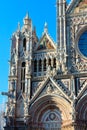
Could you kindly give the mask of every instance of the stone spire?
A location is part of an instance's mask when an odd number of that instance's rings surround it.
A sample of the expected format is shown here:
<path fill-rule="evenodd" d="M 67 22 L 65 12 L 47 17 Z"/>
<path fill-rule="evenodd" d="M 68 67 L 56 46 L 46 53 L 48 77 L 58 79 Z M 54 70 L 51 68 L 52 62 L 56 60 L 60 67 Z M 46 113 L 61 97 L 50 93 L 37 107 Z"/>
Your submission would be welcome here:
<path fill-rule="evenodd" d="M 20 22 L 18 22 L 18 26 L 17 29 L 19 33 L 20 30 Z"/>
<path fill-rule="evenodd" d="M 24 25 L 28 25 L 29 24 L 29 20 L 30 20 L 29 18 L 29 14 L 27 13 L 24 19 Z"/>
<path fill-rule="evenodd" d="M 26 31 L 24 30 L 29 31 L 30 31 L 32 27 L 32 22 L 30 18 L 29 19 L 29 14 L 27 13 L 23 21 L 24 22 L 23 31 Z"/>

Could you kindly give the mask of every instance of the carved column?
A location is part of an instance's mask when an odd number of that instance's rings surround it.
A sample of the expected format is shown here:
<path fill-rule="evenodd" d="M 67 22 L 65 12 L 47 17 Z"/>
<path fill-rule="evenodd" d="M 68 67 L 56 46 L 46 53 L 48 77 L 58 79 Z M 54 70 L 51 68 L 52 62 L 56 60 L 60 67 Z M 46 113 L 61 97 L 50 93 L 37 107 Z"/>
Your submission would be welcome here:
<path fill-rule="evenodd" d="M 51 59 L 51 66 L 53 69 L 53 56 Z"/>
<path fill-rule="evenodd" d="M 48 59 L 46 59 L 46 72 L 48 68 Z"/>

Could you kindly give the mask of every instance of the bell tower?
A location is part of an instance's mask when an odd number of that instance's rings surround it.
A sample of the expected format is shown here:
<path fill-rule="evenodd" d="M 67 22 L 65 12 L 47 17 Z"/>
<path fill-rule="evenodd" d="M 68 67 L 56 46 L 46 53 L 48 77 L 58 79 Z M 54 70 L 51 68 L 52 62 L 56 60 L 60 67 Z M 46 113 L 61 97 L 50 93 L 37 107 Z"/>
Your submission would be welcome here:
<path fill-rule="evenodd" d="M 9 81 L 9 88 L 8 93 L 3 93 L 3 94 L 8 96 L 8 101 L 7 103 L 5 116 L 6 120 L 6 126 L 10 126 L 10 125 L 14 127 L 16 123 L 15 117 L 16 118 L 22 117 L 27 118 L 29 116 L 28 114 L 29 100 L 30 102 L 31 81 L 32 63 L 32 23 L 31 18 L 30 20 L 28 13 L 24 19 L 24 24 L 21 30 L 20 28 L 20 24 L 18 24 L 18 28 L 16 32 L 12 35 L 11 42 L 11 55 L 9 63 L 10 63 Z M 7 127 L 6 128 L 7 130 Z"/>

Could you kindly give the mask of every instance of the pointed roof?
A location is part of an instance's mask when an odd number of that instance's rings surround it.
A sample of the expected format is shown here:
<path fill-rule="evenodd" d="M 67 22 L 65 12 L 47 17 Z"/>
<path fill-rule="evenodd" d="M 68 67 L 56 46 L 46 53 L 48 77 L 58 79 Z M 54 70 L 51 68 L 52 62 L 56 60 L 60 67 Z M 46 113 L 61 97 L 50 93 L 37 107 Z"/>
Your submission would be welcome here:
<path fill-rule="evenodd" d="M 29 13 L 27 11 L 25 18 L 25 19 L 29 19 Z"/>
<path fill-rule="evenodd" d="M 25 25 L 30 23 L 31 21 L 30 17 L 29 19 L 29 14 L 27 12 L 26 15 L 24 19 L 23 20 Z"/>
<path fill-rule="evenodd" d="M 50 50 L 48 49 L 52 50 L 50 49 L 54 50 L 53 49 L 55 50 L 56 48 L 56 44 L 51 37 L 48 32 L 48 26 L 46 21 L 44 25 L 44 30 L 42 34 L 42 36 L 39 41 L 35 49 L 37 51 L 38 51 L 42 50 L 40 51 L 45 50 Z"/>
<path fill-rule="evenodd" d="M 27 19 L 29 19 L 29 13 L 27 12 L 24 18 L 24 20 Z"/>
<path fill-rule="evenodd" d="M 37 45 L 35 50 L 38 51 L 39 51 L 42 50 L 40 51 L 45 50 L 56 50 L 56 45 L 50 36 L 47 32 L 44 32 L 44 33 L 41 38 Z"/>

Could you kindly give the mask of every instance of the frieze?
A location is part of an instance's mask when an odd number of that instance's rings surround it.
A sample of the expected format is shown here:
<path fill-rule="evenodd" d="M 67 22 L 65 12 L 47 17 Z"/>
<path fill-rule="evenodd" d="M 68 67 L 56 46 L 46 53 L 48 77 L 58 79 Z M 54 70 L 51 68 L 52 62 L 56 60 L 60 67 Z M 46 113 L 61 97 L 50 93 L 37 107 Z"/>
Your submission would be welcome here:
<path fill-rule="evenodd" d="M 44 59 L 47 58 L 45 59 L 52 58 L 53 58 L 57 55 L 56 52 L 52 51 L 54 52 L 49 52 L 45 53 L 47 52 L 44 53 L 34 54 L 34 60 Z"/>

